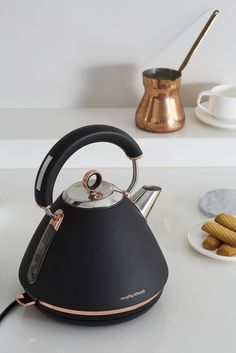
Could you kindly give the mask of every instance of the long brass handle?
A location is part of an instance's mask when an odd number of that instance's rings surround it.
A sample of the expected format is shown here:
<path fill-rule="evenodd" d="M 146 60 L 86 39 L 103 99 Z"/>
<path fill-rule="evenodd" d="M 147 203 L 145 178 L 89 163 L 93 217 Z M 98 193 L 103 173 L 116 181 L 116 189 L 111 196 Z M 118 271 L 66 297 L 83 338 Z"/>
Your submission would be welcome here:
<path fill-rule="evenodd" d="M 208 21 L 195 41 L 187 55 L 182 63 L 179 68 L 178 71 L 182 72 L 188 63 L 190 59 L 203 39 L 210 27 L 213 23 L 219 13 L 218 9 L 217 11 L 216 9 L 212 14 Z"/>

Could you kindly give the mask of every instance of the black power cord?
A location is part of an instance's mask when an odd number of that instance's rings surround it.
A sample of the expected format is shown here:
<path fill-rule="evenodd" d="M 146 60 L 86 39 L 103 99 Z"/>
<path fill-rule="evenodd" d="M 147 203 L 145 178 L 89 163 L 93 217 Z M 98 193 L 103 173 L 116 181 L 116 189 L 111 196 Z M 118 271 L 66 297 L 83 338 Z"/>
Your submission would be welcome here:
<path fill-rule="evenodd" d="M 15 300 L 9 304 L 0 315 L 0 323 L 3 319 L 7 314 L 7 312 L 8 314 L 10 310 L 14 308 L 17 303 L 17 301 Z"/>

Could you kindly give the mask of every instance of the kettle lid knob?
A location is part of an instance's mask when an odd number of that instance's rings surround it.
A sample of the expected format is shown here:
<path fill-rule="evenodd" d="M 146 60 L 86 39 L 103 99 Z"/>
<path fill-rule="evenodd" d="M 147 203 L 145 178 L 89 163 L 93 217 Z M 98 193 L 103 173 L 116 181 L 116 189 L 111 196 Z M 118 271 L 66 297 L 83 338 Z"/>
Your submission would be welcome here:
<path fill-rule="evenodd" d="M 101 184 L 102 182 L 102 175 L 96 170 L 91 170 L 86 173 L 85 174 L 83 178 L 82 183 L 84 187 L 89 193 L 89 199 L 93 200 L 97 200 L 102 198 L 103 196 L 104 195 L 100 192 L 96 190 Z M 95 176 L 95 181 L 94 179 Z"/>
<path fill-rule="evenodd" d="M 109 207 L 113 205 L 122 200 L 124 193 L 117 187 L 113 184 L 102 179 L 102 175 L 98 171 L 93 169 L 86 172 L 82 180 L 72 185 L 68 188 L 62 193 L 62 199 L 68 204 L 77 207 L 86 208 L 90 208 Z"/>

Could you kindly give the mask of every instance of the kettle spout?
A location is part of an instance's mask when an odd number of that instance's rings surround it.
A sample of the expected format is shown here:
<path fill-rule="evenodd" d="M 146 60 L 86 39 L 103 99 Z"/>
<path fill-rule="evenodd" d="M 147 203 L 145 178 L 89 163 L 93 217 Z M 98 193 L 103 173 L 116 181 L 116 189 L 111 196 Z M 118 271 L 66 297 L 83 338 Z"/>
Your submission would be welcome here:
<path fill-rule="evenodd" d="M 144 185 L 133 195 L 131 197 L 132 202 L 135 204 L 142 214 L 144 218 L 147 218 L 161 191 L 161 188 L 157 186 L 151 185 L 152 186 L 146 185 Z"/>

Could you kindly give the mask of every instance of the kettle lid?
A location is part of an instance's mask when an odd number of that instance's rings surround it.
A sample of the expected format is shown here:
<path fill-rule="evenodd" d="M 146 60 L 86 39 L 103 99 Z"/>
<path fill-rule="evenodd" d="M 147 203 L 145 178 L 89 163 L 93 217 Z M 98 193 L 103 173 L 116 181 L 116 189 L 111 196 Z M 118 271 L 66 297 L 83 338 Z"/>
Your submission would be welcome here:
<path fill-rule="evenodd" d="M 101 175 L 98 171 L 94 170 L 89 170 L 84 176 L 82 181 L 77 182 L 64 191 L 62 195 L 64 202 L 71 205 L 76 207 L 89 208 L 110 207 L 121 201 L 124 196 L 123 192 L 113 184 L 103 180 Z"/>

